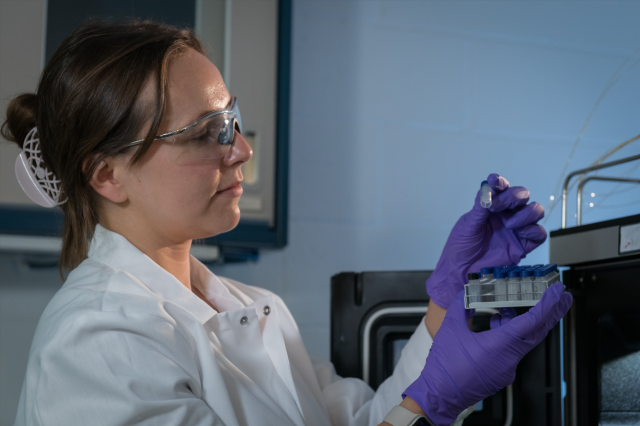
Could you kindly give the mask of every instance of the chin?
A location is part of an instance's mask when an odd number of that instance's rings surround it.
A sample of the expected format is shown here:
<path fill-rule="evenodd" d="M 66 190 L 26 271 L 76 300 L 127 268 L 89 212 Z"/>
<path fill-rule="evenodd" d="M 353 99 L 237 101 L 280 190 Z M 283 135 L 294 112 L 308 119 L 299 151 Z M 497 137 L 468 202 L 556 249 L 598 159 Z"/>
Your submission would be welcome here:
<path fill-rule="evenodd" d="M 227 212 L 221 218 L 219 214 L 212 218 L 208 218 L 206 223 L 200 228 L 205 230 L 202 235 L 194 239 L 208 238 L 231 231 L 239 224 L 240 218 L 240 210 L 236 207 L 233 212 Z"/>

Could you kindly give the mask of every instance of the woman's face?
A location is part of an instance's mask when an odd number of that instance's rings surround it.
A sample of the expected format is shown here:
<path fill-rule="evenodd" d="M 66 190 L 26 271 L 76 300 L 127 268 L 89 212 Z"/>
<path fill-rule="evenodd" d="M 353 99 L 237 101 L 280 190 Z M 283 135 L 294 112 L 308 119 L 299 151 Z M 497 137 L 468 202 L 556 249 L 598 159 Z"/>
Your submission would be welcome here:
<path fill-rule="evenodd" d="M 251 158 L 252 150 L 240 134 L 236 131 L 234 142 L 226 156 L 186 165 L 176 164 L 172 151 L 172 143 L 156 140 L 140 162 L 131 167 L 121 178 L 127 197 L 127 208 L 132 215 L 132 220 L 145 222 L 140 225 L 163 238 L 177 243 L 188 240 L 210 237 L 233 229 L 241 218 L 238 203 L 242 190 L 241 183 L 243 179 L 241 165 Z M 163 134 L 184 127 L 209 112 L 226 109 L 230 104 L 231 98 L 217 69 L 206 57 L 192 49 L 188 53 L 173 60 L 168 67 L 168 88 L 166 109 L 158 134 Z M 148 127 L 138 137 L 144 138 Z M 155 91 L 151 83 L 146 89 Z"/>

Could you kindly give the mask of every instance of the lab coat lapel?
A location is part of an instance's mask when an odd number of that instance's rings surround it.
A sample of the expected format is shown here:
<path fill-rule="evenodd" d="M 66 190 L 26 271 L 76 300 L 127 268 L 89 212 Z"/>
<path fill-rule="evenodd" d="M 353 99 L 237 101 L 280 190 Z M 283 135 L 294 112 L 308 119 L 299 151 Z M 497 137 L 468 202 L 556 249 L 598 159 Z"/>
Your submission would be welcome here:
<path fill-rule="evenodd" d="M 313 365 L 304 346 L 299 330 L 290 312 L 280 297 L 260 288 L 251 286 L 226 278 L 219 278 L 223 285 L 228 288 L 231 294 L 245 303 L 244 299 L 258 300 L 268 296 L 273 297 L 278 314 L 278 320 L 280 331 L 286 350 L 293 380 L 296 385 L 296 392 L 301 403 L 302 411 L 307 425 L 323 425 L 330 426 L 331 422 L 322 391 L 318 382 Z"/>
<path fill-rule="evenodd" d="M 260 326 L 262 333 L 262 341 L 274 367 L 282 380 L 288 389 L 301 414 L 302 410 L 293 379 L 289 359 L 282 334 L 281 327 L 278 316 L 278 310 L 273 296 L 267 296 L 256 301 L 248 307 L 254 308 L 259 319 Z"/>
<path fill-rule="evenodd" d="M 212 318 L 205 326 L 210 329 L 212 342 L 219 341 L 218 351 L 240 371 L 256 384 L 272 399 L 274 404 L 282 409 L 293 424 L 303 426 L 305 423 L 296 397 L 294 398 L 291 391 L 274 366 L 272 359 L 265 345 L 261 331 L 260 320 L 253 306 L 240 309 L 219 313 Z"/>
<path fill-rule="evenodd" d="M 317 379 L 313 365 L 306 350 L 296 323 L 283 301 L 278 297 L 276 297 L 276 306 L 280 315 L 281 332 L 289 358 L 292 364 L 290 368 L 296 369 L 297 373 L 301 376 L 314 396 L 315 400 L 319 401 L 325 413 L 329 413 L 324 402 L 324 396 Z"/>

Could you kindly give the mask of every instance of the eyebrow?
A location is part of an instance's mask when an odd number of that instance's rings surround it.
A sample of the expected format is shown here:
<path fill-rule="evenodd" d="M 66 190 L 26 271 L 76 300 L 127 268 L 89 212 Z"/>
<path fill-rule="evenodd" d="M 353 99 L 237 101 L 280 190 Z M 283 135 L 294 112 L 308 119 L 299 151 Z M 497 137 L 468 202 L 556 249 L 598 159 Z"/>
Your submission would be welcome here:
<path fill-rule="evenodd" d="M 230 96 L 230 100 L 229 101 L 225 107 L 221 109 L 212 110 L 208 110 L 201 114 L 196 118 L 190 121 L 186 126 L 187 126 L 196 122 L 203 117 L 209 114 L 214 112 L 228 110 L 231 105 L 233 102 L 233 96 Z"/>

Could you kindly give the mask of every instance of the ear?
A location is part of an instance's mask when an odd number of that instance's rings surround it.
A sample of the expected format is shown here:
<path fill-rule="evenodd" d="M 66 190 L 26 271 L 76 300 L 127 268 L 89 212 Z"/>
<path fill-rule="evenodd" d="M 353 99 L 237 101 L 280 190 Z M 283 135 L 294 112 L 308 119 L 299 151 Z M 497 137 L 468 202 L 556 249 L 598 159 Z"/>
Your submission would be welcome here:
<path fill-rule="evenodd" d="M 113 157 L 108 157 L 100 162 L 90 179 L 90 185 L 102 196 L 114 203 L 121 203 L 128 200 L 128 196 L 125 190 L 122 179 L 125 165 L 118 161 Z"/>

